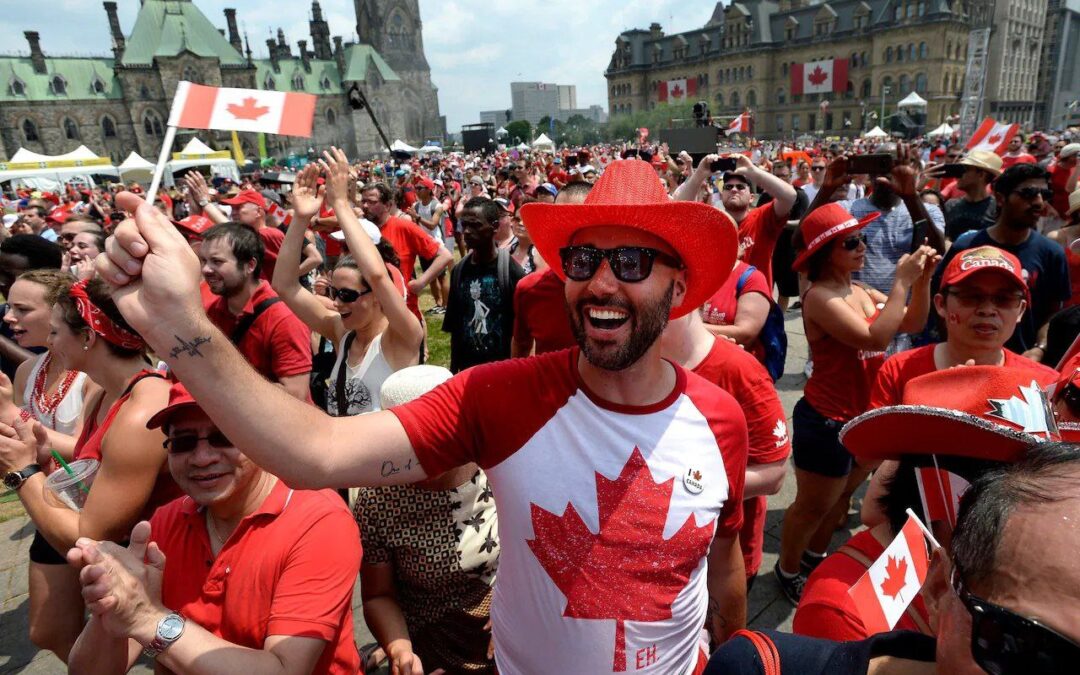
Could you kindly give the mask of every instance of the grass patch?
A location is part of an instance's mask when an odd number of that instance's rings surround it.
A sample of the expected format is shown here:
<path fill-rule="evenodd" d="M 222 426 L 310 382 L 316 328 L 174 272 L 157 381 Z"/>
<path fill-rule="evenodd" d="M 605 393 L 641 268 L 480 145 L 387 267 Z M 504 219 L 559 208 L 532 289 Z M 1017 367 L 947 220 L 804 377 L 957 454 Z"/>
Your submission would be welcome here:
<path fill-rule="evenodd" d="M 11 491 L 5 491 L 0 497 L 0 523 L 25 515 L 25 512 L 16 492 Z"/>

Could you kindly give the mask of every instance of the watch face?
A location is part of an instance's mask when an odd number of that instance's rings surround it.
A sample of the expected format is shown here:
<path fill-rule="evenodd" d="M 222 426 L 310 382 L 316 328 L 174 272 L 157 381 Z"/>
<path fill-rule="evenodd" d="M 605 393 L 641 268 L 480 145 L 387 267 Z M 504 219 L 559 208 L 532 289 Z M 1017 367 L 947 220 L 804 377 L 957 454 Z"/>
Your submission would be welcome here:
<path fill-rule="evenodd" d="M 12 490 L 17 489 L 23 481 L 21 475 L 17 472 L 12 472 L 4 473 L 3 482 L 6 487 Z"/>
<path fill-rule="evenodd" d="M 159 636 L 164 640 L 169 641 L 174 640 L 180 636 L 184 627 L 184 620 L 180 617 L 174 614 L 164 618 L 159 625 L 158 630 Z"/>

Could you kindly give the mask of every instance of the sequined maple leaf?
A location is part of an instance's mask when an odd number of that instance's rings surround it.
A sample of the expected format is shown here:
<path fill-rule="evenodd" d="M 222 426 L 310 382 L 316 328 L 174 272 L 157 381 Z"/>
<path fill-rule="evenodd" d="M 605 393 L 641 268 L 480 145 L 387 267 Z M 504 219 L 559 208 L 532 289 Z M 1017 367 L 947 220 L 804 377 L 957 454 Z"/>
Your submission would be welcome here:
<path fill-rule="evenodd" d="M 886 569 L 886 575 L 881 584 L 882 593 L 889 596 L 894 600 L 899 599 L 899 595 L 906 585 L 907 559 L 903 556 L 895 558 L 890 555 L 887 560 Z"/>
<path fill-rule="evenodd" d="M 674 478 L 656 484 L 641 451 L 636 446 L 619 476 L 613 481 L 596 472 L 599 531 L 595 534 L 588 529 L 571 502 L 562 515 L 557 516 L 533 504 L 531 514 L 535 538 L 528 543 L 536 558 L 568 600 L 563 616 L 582 619 L 615 620 L 616 626 L 613 670 L 626 671 L 625 621 L 653 622 L 671 618 L 671 603 L 688 583 L 690 575 L 705 554 L 712 539 L 713 525 L 697 526 L 694 516 L 689 516 L 674 536 L 665 541 L 663 534 L 674 485 Z"/>
<path fill-rule="evenodd" d="M 256 120 L 271 109 L 267 106 L 257 106 L 257 99 L 253 97 L 245 97 L 242 102 L 242 105 L 230 104 L 226 106 L 228 112 L 238 119 Z"/>

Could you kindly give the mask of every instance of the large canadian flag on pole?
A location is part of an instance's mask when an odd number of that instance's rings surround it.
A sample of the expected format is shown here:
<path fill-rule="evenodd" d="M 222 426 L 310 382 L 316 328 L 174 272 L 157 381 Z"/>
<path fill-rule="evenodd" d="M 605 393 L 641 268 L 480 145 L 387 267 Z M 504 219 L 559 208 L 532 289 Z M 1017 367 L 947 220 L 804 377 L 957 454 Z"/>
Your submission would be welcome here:
<path fill-rule="evenodd" d="M 920 523 L 911 515 L 899 534 L 849 591 L 869 635 L 891 631 L 921 588 L 926 577 L 929 563 L 928 547 Z"/>
<path fill-rule="evenodd" d="M 658 100 L 661 102 L 669 101 L 673 102 L 686 100 L 687 98 L 696 94 L 696 79 L 690 79 L 682 78 L 659 82 L 658 87 Z"/>
<path fill-rule="evenodd" d="M 793 95 L 810 94 L 816 94 L 846 91 L 848 68 L 848 63 L 846 59 L 830 59 L 798 64 L 792 64 L 790 71 L 791 75 L 791 90 Z"/>
<path fill-rule="evenodd" d="M 233 88 L 219 88 L 181 81 L 178 86 L 168 123 L 172 127 L 243 131 L 307 137 L 311 137 L 316 100 L 316 96 L 309 94 Z"/>
<path fill-rule="evenodd" d="M 984 119 L 966 145 L 966 150 L 981 150 L 990 151 L 1002 155 L 1006 152 L 1009 142 L 1019 132 L 1019 124 L 1013 124 L 997 122 L 989 117 Z"/>

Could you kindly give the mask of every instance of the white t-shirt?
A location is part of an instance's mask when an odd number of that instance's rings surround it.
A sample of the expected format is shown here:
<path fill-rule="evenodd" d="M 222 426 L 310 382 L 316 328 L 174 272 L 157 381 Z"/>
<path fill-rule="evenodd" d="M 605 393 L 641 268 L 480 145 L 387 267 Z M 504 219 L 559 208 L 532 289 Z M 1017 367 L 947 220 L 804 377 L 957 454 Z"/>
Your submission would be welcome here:
<path fill-rule="evenodd" d="M 698 640 L 707 615 L 707 554 L 715 533 L 729 538 L 739 531 L 748 440 L 744 414 L 729 394 L 676 365 L 676 386 L 668 397 L 653 406 L 637 408 L 610 403 L 589 392 L 579 377 L 577 348 L 531 358 L 487 364 L 468 369 L 419 399 L 390 409 L 401 421 L 426 472 L 431 476 L 473 460 L 486 471 L 496 499 L 502 555 L 492 606 L 496 661 L 501 673 L 690 673 L 702 656 Z"/>

